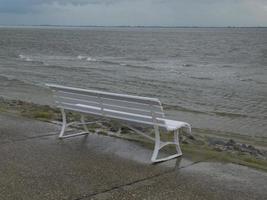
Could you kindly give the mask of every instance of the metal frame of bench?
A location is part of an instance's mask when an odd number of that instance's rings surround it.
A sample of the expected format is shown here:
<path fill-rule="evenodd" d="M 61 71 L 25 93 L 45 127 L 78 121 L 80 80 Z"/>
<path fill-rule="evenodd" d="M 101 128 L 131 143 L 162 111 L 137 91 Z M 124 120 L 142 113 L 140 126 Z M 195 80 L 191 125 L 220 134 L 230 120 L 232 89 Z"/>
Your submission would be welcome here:
<path fill-rule="evenodd" d="M 90 133 L 86 125 L 99 122 L 100 121 L 90 122 L 85 122 L 84 114 L 86 114 L 119 120 L 126 126 L 138 134 L 143 136 L 150 140 L 154 141 L 154 148 L 151 160 L 153 162 L 160 162 L 175 158 L 182 155 L 182 153 L 179 142 L 179 132 L 180 128 L 187 128 L 187 132 L 191 135 L 191 127 L 188 123 L 166 119 L 161 103 L 158 99 L 152 98 L 129 95 L 105 92 L 93 90 L 87 90 L 78 88 L 68 87 L 52 84 L 47 84 L 45 85 L 52 89 L 54 98 L 57 106 L 60 108 L 62 115 L 62 127 L 59 136 L 60 139 L 84 135 Z M 124 122 L 129 122 L 148 125 L 154 127 L 155 137 L 153 137 L 135 128 L 127 123 L 123 123 Z M 177 153 L 163 158 L 157 158 L 160 149 L 168 145 L 175 145 Z M 65 110 L 79 112 L 81 115 L 80 123 L 74 122 L 68 123 Z M 161 141 L 160 136 L 160 127 L 167 131 L 173 131 L 174 140 L 166 142 Z M 84 131 L 77 133 L 65 135 L 64 134 L 68 126 L 72 125 L 77 124 L 83 126 Z"/>

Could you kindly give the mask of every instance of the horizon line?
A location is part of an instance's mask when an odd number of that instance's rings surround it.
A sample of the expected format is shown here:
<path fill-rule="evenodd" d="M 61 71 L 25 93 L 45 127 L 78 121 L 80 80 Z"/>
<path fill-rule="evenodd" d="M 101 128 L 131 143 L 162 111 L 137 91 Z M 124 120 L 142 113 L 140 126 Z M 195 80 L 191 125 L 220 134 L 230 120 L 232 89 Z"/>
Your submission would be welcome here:
<path fill-rule="evenodd" d="M 6 25 L 0 24 L 0 27 L 78 27 L 95 27 L 120 28 L 267 28 L 267 26 L 167 26 L 161 25 L 157 26 L 153 25 L 149 26 L 139 25 L 58 25 L 42 24 L 36 25 L 38 24 L 27 25 L 23 24 L 17 25 Z"/>

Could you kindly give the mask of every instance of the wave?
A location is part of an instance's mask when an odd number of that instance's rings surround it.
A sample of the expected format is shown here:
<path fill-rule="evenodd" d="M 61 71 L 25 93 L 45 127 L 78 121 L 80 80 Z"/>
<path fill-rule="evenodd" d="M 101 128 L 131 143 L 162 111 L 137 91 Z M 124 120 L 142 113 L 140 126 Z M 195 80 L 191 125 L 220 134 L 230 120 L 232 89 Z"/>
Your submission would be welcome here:
<path fill-rule="evenodd" d="M 135 68 L 138 69 L 138 68 L 150 70 L 154 70 L 154 67 L 149 66 L 145 65 L 138 65 L 128 64 L 123 62 L 119 62 L 104 60 L 99 61 L 106 64 L 115 65 L 119 65 L 125 67 L 131 68 Z"/>
<path fill-rule="evenodd" d="M 23 55 L 24 54 L 20 54 L 18 57 L 22 60 L 26 62 L 30 62 L 36 64 L 44 64 L 45 66 L 45 63 L 41 61 L 34 59 L 32 58 L 34 57 Z"/>
<path fill-rule="evenodd" d="M 28 62 L 32 62 L 34 60 L 28 56 L 21 54 L 19 56 L 20 60 L 21 59 Z"/>
<path fill-rule="evenodd" d="M 177 105 L 163 104 L 164 109 L 167 110 L 174 110 L 178 111 L 187 112 L 198 114 L 202 114 L 209 115 L 209 113 L 204 111 L 196 110 L 191 109 Z"/>
<path fill-rule="evenodd" d="M 183 67 L 193 67 L 195 65 L 191 64 L 182 64 Z"/>
<path fill-rule="evenodd" d="M 78 55 L 77 58 L 79 60 L 85 60 L 91 62 L 97 62 L 98 60 L 94 58 L 86 56 Z"/>
<path fill-rule="evenodd" d="M 262 119 L 267 119 L 267 116 L 264 115 L 258 116 L 247 114 L 236 113 L 226 112 L 220 112 L 216 111 L 214 112 L 210 112 L 216 115 L 224 117 L 237 118 L 247 118 Z"/>
<path fill-rule="evenodd" d="M 233 68 L 235 66 L 231 65 L 222 65 L 221 68 Z"/>
<path fill-rule="evenodd" d="M 142 65 L 136 65 L 130 64 L 123 62 L 115 61 L 103 58 L 99 58 L 97 59 L 89 56 L 79 55 L 77 57 L 78 60 L 82 60 L 92 62 L 97 62 L 106 64 L 111 65 L 116 65 L 128 67 L 133 68 L 140 68 L 144 69 L 153 70 L 154 68 L 150 66 Z"/>
<path fill-rule="evenodd" d="M 255 80 L 251 78 L 245 78 L 243 79 L 239 79 L 240 81 L 245 82 L 254 82 L 254 83 L 262 85 L 263 84 L 267 84 L 267 82 L 256 80 Z"/>
<path fill-rule="evenodd" d="M 105 64 L 110 65 L 114 65 L 121 66 L 125 67 L 138 69 L 155 70 L 155 68 L 151 66 L 145 65 L 137 65 L 121 61 L 119 61 L 113 60 L 117 58 L 104 58 L 106 57 L 101 58 L 97 58 L 85 55 L 81 55 L 68 57 L 62 56 L 48 56 L 44 55 L 40 56 L 32 56 L 21 54 L 19 54 L 18 57 L 22 60 L 26 62 L 30 62 L 38 64 L 42 64 L 46 66 L 47 67 L 61 67 L 63 68 L 65 66 L 59 66 L 62 64 L 57 61 L 66 60 L 66 59 L 72 62 L 76 60 L 79 60 L 85 62 L 96 62 Z"/>
<path fill-rule="evenodd" d="M 154 70 L 155 68 L 150 66 L 140 65 L 134 65 L 122 63 L 121 63 L 118 65 L 125 66 L 131 68 L 139 68 L 151 70 Z"/>
<path fill-rule="evenodd" d="M 19 85 L 17 86 L 26 85 L 30 85 L 34 86 L 32 85 L 37 86 L 31 82 L 24 80 L 17 79 L 15 76 L 5 75 L 0 75 L 0 79 L 1 85 L 6 87 L 7 86 L 11 84 L 14 85 Z"/>
<path fill-rule="evenodd" d="M 182 112 L 188 112 L 198 114 L 209 115 L 213 115 L 222 117 L 233 118 L 231 119 L 238 118 L 246 118 L 257 119 L 266 120 L 267 118 L 267 116 L 265 115 L 257 116 L 248 114 L 236 113 L 227 112 L 219 111 L 205 111 L 195 110 L 188 108 L 177 105 L 163 104 L 164 109 L 167 110 L 174 110 Z"/>
<path fill-rule="evenodd" d="M 95 58 L 91 58 L 93 57 L 78 55 L 77 57 L 73 57 L 57 56 L 49 56 L 45 55 L 39 56 L 30 56 L 22 54 L 19 54 L 18 57 L 20 59 L 27 62 L 32 62 L 41 63 L 45 64 L 46 63 L 41 60 L 49 60 L 47 61 L 54 60 L 75 60 L 75 59 L 87 61 L 92 62 L 97 62 L 99 61 Z"/>
<path fill-rule="evenodd" d="M 87 57 L 79 55 L 78 54 L 77 59 L 82 60 L 86 58 Z"/>
<path fill-rule="evenodd" d="M 212 78 L 206 77 L 200 77 L 190 76 L 190 78 L 200 80 L 214 80 Z"/>

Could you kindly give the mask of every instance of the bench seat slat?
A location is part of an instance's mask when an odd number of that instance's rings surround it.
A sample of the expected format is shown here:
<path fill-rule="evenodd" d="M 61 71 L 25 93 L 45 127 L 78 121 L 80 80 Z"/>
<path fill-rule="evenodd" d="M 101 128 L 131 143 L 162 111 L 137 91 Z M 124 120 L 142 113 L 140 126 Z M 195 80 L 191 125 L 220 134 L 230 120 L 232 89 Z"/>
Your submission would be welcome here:
<path fill-rule="evenodd" d="M 121 119 L 127 121 L 137 122 L 140 123 L 152 125 L 154 124 L 152 118 L 149 116 L 136 115 L 130 114 L 131 115 L 121 112 L 109 110 L 104 110 L 101 112 L 100 113 L 101 109 L 100 107 L 86 106 L 77 105 L 65 103 L 60 103 L 60 107 L 61 107 L 67 110 L 71 110 L 84 113 L 88 113 L 99 116 L 114 118 Z M 164 119 L 158 119 L 157 121 L 158 125 L 162 126 L 166 126 L 165 125 Z"/>
<path fill-rule="evenodd" d="M 92 96 L 105 98 L 109 98 L 119 100 L 126 101 L 130 101 L 146 104 L 155 105 L 159 105 L 160 103 L 160 102 L 157 98 L 139 97 L 141 96 L 128 95 L 113 93 L 98 91 L 92 90 L 88 90 L 77 88 L 60 86 L 58 85 L 48 84 L 49 87 L 56 91 L 58 90 L 66 92 L 70 92 Z"/>
<path fill-rule="evenodd" d="M 100 103 L 100 102 L 86 100 L 82 99 L 78 99 L 69 97 L 64 97 L 54 96 L 55 101 L 59 102 L 63 102 L 77 104 L 77 103 L 89 105 L 95 106 L 99 106 L 99 108 L 101 104 Z"/>
<path fill-rule="evenodd" d="M 107 99 L 103 98 L 102 101 L 105 104 L 117 106 L 128 108 L 130 108 L 142 110 L 149 110 L 155 112 L 162 112 L 162 109 L 159 103 L 159 105 L 152 105 L 136 103 L 133 102 L 121 101 L 111 99 Z"/>
<path fill-rule="evenodd" d="M 55 99 L 58 104 L 62 103 L 77 104 L 81 104 L 89 106 L 102 107 L 105 109 L 116 110 L 122 112 L 130 113 L 142 115 L 150 115 L 151 117 L 151 111 L 149 110 L 142 110 L 136 109 L 129 107 L 123 107 L 116 105 L 110 105 L 103 103 L 102 104 L 99 102 L 91 102 L 86 100 L 76 99 L 65 97 L 57 97 L 56 95 Z M 161 118 L 164 117 L 164 113 L 160 112 L 154 112 L 154 116 L 157 117 Z"/>
<path fill-rule="evenodd" d="M 116 106 L 121 107 L 134 109 L 147 111 L 147 110 L 156 112 L 163 113 L 162 109 L 160 105 L 160 103 L 158 106 L 154 105 L 143 104 L 134 102 L 130 102 L 118 100 L 103 98 L 101 98 L 101 101 L 103 104 Z M 54 96 L 57 100 L 58 98 L 65 99 L 71 99 L 79 101 L 79 100 L 82 101 L 87 102 L 85 101 L 100 103 L 100 99 L 98 97 L 94 97 L 86 95 L 82 95 L 78 94 L 56 91 L 54 95 Z"/>
<path fill-rule="evenodd" d="M 95 96 L 86 95 L 74 93 L 59 91 L 55 91 L 54 96 L 57 97 L 67 98 L 78 99 L 94 102 L 99 102 L 99 98 Z"/>

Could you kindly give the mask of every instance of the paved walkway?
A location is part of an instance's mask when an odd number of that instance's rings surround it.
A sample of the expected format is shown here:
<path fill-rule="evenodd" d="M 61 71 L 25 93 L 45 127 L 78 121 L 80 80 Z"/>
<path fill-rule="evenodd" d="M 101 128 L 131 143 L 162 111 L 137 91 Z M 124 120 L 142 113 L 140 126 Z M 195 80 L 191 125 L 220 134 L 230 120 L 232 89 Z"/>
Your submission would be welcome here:
<path fill-rule="evenodd" d="M 267 199 L 267 173 L 232 164 L 225 164 L 210 162 L 206 160 L 190 160 L 184 155 L 182 159 L 174 160 L 151 166 L 148 162 L 152 152 L 148 149 L 137 143 L 100 135 L 91 135 L 62 140 L 57 140 L 58 126 L 51 124 L 0 113 L 0 200 L 57 199 L 85 200 L 94 199 L 192 199 L 250 199 Z"/>

